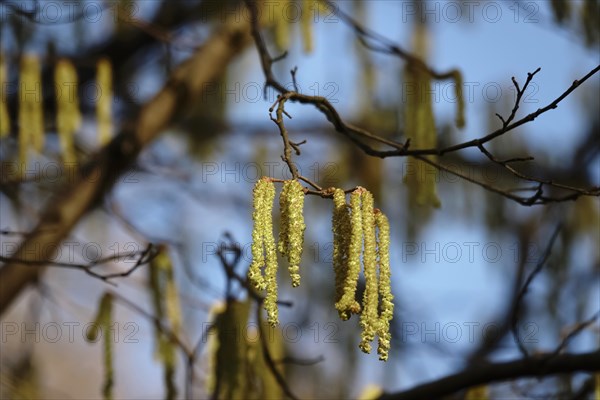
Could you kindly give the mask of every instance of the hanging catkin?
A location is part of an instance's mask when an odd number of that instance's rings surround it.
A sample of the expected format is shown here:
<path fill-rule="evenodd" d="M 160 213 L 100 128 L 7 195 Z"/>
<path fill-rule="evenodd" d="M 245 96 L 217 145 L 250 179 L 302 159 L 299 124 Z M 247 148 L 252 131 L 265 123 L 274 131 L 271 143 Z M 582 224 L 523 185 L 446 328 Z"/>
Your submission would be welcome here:
<path fill-rule="evenodd" d="M 27 55 L 22 58 L 21 63 L 19 89 L 19 158 L 22 165 L 27 164 L 28 157 L 27 154 L 30 147 L 32 147 L 38 152 L 42 151 L 44 144 L 44 131 L 41 76 L 40 69 L 40 64 L 38 58 L 32 55 Z"/>
<path fill-rule="evenodd" d="M 278 249 L 281 254 L 287 258 L 293 287 L 299 286 L 300 282 L 300 276 L 299 271 L 304 240 L 304 232 L 306 227 L 304 221 L 303 213 L 304 201 L 304 193 L 302 185 L 297 180 L 289 180 L 284 182 L 280 197 L 280 215 L 281 225 L 278 243 Z"/>
<path fill-rule="evenodd" d="M 4 55 L 0 54 L 0 138 L 7 137 L 10 133 L 10 120 L 7 103 L 6 96 L 4 88 L 8 80 L 7 71 L 4 59 Z"/>
<path fill-rule="evenodd" d="M 55 68 L 55 82 L 57 107 L 56 122 L 61 148 L 62 159 L 66 163 L 72 163 L 76 161 L 74 145 L 74 135 L 81 125 L 81 116 L 79 108 L 79 103 L 77 91 L 77 84 L 78 82 L 77 73 L 71 62 L 65 59 L 60 59 Z"/>
<path fill-rule="evenodd" d="M 97 74 L 96 79 L 98 94 L 96 106 L 96 112 L 98 135 L 98 141 L 101 146 L 105 145 L 110 141 L 113 134 L 112 107 L 112 69 L 109 59 L 103 58 L 97 62 Z"/>

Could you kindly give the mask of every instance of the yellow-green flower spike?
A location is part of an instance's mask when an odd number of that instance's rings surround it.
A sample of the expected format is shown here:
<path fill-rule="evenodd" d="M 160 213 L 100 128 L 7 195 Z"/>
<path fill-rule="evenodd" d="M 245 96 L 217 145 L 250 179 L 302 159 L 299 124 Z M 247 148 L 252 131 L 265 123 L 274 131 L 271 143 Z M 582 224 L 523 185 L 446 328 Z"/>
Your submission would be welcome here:
<path fill-rule="evenodd" d="M 284 181 L 282 189 L 279 199 L 280 211 L 280 228 L 278 240 L 278 250 L 281 255 L 285 257 L 288 253 L 289 243 L 289 206 L 290 181 Z"/>
<path fill-rule="evenodd" d="M 41 152 L 44 146 L 44 129 L 42 99 L 42 91 L 40 65 L 39 59 L 35 56 L 31 55 L 25 55 L 21 61 L 19 91 L 19 158 L 21 163 L 26 164 L 29 147 L 32 146 L 37 152 Z"/>
<path fill-rule="evenodd" d="M 110 61 L 105 58 L 98 60 L 97 67 L 97 74 L 96 79 L 99 91 L 96 107 L 96 114 L 98 126 L 98 140 L 100 145 L 104 145 L 111 140 L 113 133 L 112 110 L 112 103 L 113 99 L 112 94 L 112 69 Z"/>
<path fill-rule="evenodd" d="M 332 215 L 333 247 L 333 257 L 332 257 L 335 280 L 335 299 L 336 303 L 342 299 L 344 285 L 347 273 L 347 262 L 349 241 L 351 234 L 351 228 L 345 192 L 341 189 L 335 188 L 333 192 L 333 199 L 334 207 Z M 342 317 L 341 311 L 339 316 Z"/>
<path fill-rule="evenodd" d="M 71 163 L 76 161 L 75 151 L 73 137 L 74 133 L 78 130 L 81 124 L 81 114 L 79 108 L 79 102 L 77 92 L 77 73 L 75 68 L 69 60 L 62 59 L 57 62 L 55 69 L 55 77 L 57 106 L 56 121 L 62 153 L 62 158 L 65 163 Z"/>
<path fill-rule="evenodd" d="M 252 261 L 248 273 L 249 280 L 257 290 L 263 290 L 266 288 L 264 278 L 262 274 L 262 270 L 265 265 L 264 249 L 265 215 L 269 221 L 271 217 L 265 213 L 265 209 L 269 207 L 268 203 L 265 200 L 265 194 L 268 189 L 270 183 L 266 178 L 262 178 L 256 182 L 253 191 L 253 212 L 252 216 L 253 220 L 252 245 L 251 247 L 252 257 Z"/>
<path fill-rule="evenodd" d="M 304 201 L 304 190 L 301 184 L 296 180 L 291 180 L 284 183 L 284 190 L 288 189 L 285 194 L 286 212 L 284 225 L 286 226 L 286 237 L 284 243 L 287 247 L 282 253 L 286 255 L 289 263 L 289 271 L 291 276 L 293 288 L 299 286 L 300 280 L 299 269 L 304 242 L 304 232 L 306 228 L 303 215 Z"/>
<path fill-rule="evenodd" d="M 375 214 L 375 223 L 378 230 L 377 245 L 377 253 L 379 264 L 379 295 L 381 300 L 379 321 L 378 326 L 378 349 L 379 359 L 387 362 L 390 346 L 391 335 L 390 330 L 390 322 L 393 317 L 394 306 L 391 288 L 391 273 L 389 253 L 390 245 L 390 231 L 388 219 L 382 211 L 378 210 Z"/>
<path fill-rule="evenodd" d="M 350 195 L 351 217 L 351 230 L 347 264 L 347 271 L 343 287 L 343 291 L 342 298 L 335 304 L 342 320 L 350 319 L 351 313 L 359 314 L 360 310 L 360 306 L 355 297 L 358 278 L 360 271 L 360 262 L 362 247 L 362 240 L 363 234 L 362 230 L 361 193 L 365 190 L 362 188 L 358 188 Z"/>
<path fill-rule="evenodd" d="M 272 213 L 273 203 L 275 196 L 275 188 L 273 182 L 269 179 L 264 179 L 266 183 L 266 189 L 264 189 L 263 199 L 264 203 L 263 208 L 263 214 L 261 218 L 263 221 L 263 238 L 265 253 L 265 268 L 264 283 L 267 293 L 264 302 L 264 306 L 267 313 L 267 320 L 270 325 L 274 326 L 278 324 L 277 294 L 278 290 L 277 285 L 277 271 L 278 267 L 275 241 L 273 233 Z"/>
<path fill-rule="evenodd" d="M 253 286 L 259 290 L 266 290 L 266 296 L 264 302 L 264 307 L 267 312 L 267 320 L 271 326 L 278 325 L 277 293 L 277 258 L 275 241 L 273 233 L 272 213 L 273 203 L 275 196 L 275 188 L 271 178 L 263 177 L 256 184 L 254 188 L 253 201 L 253 218 L 254 224 L 252 236 L 253 240 L 252 247 L 252 253 L 253 259 L 248 272 L 248 277 Z M 264 276 L 261 272 L 264 267 Z"/>
<path fill-rule="evenodd" d="M 360 347 L 363 352 L 370 353 L 371 349 L 371 343 L 374 339 L 378 321 L 378 286 L 377 269 L 376 238 L 375 232 L 374 203 L 373 197 L 371 193 L 366 190 L 362 192 L 362 223 L 364 238 L 364 251 L 363 255 L 364 273 L 366 285 L 363 297 L 363 308 L 360 320 L 362 330 Z"/>
<path fill-rule="evenodd" d="M 9 116 L 5 90 L 0 90 L 0 138 L 8 136 L 10 132 L 10 118 Z M 4 88 L 7 81 L 7 75 L 4 57 L 0 53 L 0 88 Z"/>
<path fill-rule="evenodd" d="M 311 11 L 311 7 L 314 2 L 310 0 L 302 0 L 301 30 L 303 43 L 303 51 L 308 54 L 308 53 L 312 53 L 313 49 L 312 18 L 310 17 L 314 14 Z"/>
<path fill-rule="evenodd" d="M 291 1 L 289 0 L 284 0 L 279 2 L 275 3 L 274 12 L 274 26 L 275 44 L 282 52 L 288 49 L 291 33 L 291 29 L 290 21 L 286 13 L 289 8 L 288 6 Z"/>

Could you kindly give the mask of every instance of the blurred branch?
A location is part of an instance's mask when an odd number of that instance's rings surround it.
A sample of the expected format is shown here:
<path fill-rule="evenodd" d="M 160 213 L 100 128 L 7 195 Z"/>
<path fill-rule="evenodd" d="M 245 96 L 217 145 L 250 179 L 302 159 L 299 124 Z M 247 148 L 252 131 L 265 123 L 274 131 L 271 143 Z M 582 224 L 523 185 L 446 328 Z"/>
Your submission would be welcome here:
<path fill-rule="evenodd" d="M 144 146 L 148 144 L 166 128 L 176 121 L 184 105 L 195 99 L 206 90 L 206 84 L 215 80 L 222 72 L 231 59 L 240 52 L 249 43 L 248 26 L 246 19 L 238 16 L 236 24 L 232 16 L 217 32 L 213 34 L 193 56 L 175 70 L 163 89 L 142 108 L 134 127 L 119 134 L 88 163 L 82 168 L 79 175 L 65 192 L 51 200 L 38 225 L 25 239 L 14 255 L 15 259 L 31 261 L 45 261 L 36 249 L 42 248 L 49 243 L 60 243 L 80 219 L 88 212 L 100 204 L 104 195 L 113 185 L 121 174 L 128 169 Z M 24 287 L 37 279 L 43 268 L 27 268 L 27 264 L 20 262 L 11 262 L 0 269 L 0 314 L 4 312 L 8 306 Z"/>
<path fill-rule="evenodd" d="M 109 283 L 111 279 L 122 277 L 127 277 L 141 266 L 148 264 L 159 253 L 152 243 L 149 243 L 145 250 L 132 252 L 127 254 L 115 254 L 111 256 L 94 260 L 86 264 L 58 262 L 43 260 L 32 260 L 20 259 L 12 257 L 7 257 L 0 255 L 0 262 L 7 263 L 19 263 L 25 265 L 42 267 L 46 266 L 68 268 L 81 270 L 89 275 Z M 132 260 L 138 258 L 133 267 L 123 272 L 113 273 L 104 275 L 94 272 L 92 269 L 101 265 L 120 260 Z"/>
<path fill-rule="evenodd" d="M 586 371 L 591 372 L 600 370 L 600 349 L 592 352 L 577 354 L 562 354 L 558 355 L 548 354 L 529 357 L 507 362 L 479 364 L 456 374 L 400 392 L 381 395 L 380 400 L 426 400 L 443 397 L 464 389 L 474 386 L 509 380 L 516 378 L 533 377 L 544 377 L 557 374 L 562 374 Z"/>
<path fill-rule="evenodd" d="M 538 262 L 536 266 L 527 277 L 523 286 L 517 295 L 512 315 L 512 332 L 516 343 L 521 353 L 526 357 L 528 356 L 527 350 L 521 340 L 518 330 L 518 321 L 523 299 L 526 294 L 529 287 L 536 275 L 540 272 L 547 261 L 550 255 L 555 242 L 561 229 L 561 225 L 558 225 L 555 229 L 547 245 L 541 258 Z"/>
<path fill-rule="evenodd" d="M 600 311 L 598 311 L 588 319 L 584 321 L 577 323 L 575 327 L 567 334 L 559 345 L 556 349 L 553 354 L 557 355 L 561 353 L 567 346 L 572 339 L 583 331 L 590 326 L 600 318 Z"/>

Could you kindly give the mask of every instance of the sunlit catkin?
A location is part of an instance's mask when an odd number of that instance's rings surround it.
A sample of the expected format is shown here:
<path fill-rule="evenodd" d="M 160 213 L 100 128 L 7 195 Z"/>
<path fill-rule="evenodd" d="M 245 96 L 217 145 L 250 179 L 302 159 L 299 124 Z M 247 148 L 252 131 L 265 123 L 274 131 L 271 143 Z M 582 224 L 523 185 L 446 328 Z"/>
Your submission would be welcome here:
<path fill-rule="evenodd" d="M 303 213 L 304 201 L 304 191 L 302 185 L 296 180 L 289 180 L 284 182 L 282 191 L 280 195 L 280 211 L 281 227 L 279 236 L 278 247 L 279 252 L 288 259 L 289 269 L 293 287 L 299 286 L 300 282 L 300 278 L 299 269 L 304 241 L 304 232 L 306 227 L 304 221 Z"/>
<path fill-rule="evenodd" d="M 347 270 L 343 286 L 343 293 L 341 298 L 336 304 L 336 308 L 342 320 L 348 320 L 352 313 L 358 314 L 360 311 L 360 306 L 355 297 L 360 269 L 363 233 L 362 228 L 361 195 L 364 189 L 359 188 L 351 193 L 350 199 L 351 215 L 350 220 L 351 224 L 350 239 L 346 266 Z"/>
<path fill-rule="evenodd" d="M 112 107 L 112 68 L 109 60 L 105 58 L 98 60 L 97 67 L 97 74 L 96 79 L 98 94 L 96 106 L 96 113 L 98 133 L 98 140 L 100 145 L 104 145 L 109 142 L 113 134 Z"/>
<path fill-rule="evenodd" d="M 252 217 L 253 221 L 252 242 L 251 250 L 252 254 L 252 261 L 249 268 L 248 275 L 249 280 L 257 290 L 265 290 L 265 283 L 263 275 L 263 270 L 265 266 L 264 243 L 264 238 L 265 216 L 270 219 L 270 217 L 264 212 L 268 205 L 265 201 L 265 193 L 269 183 L 264 177 L 256 182 L 253 191 L 253 212 Z"/>
<path fill-rule="evenodd" d="M 394 306 L 393 301 L 393 296 L 391 290 L 391 275 L 389 251 L 390 249 L 390 233 L 389 222 L 386 216 L 380 210 L 376 210 L 375 215 L 375 224 L 378 232 L 377 237 L 377 254 L 379 273 L 379 291 L 380 303 L 379 307 L 380 311 L 378 326 L 378 352 L 380 360 L 387 361 L 390 347 L 391 334 L 390 331 L 390 322 L 393 317 Z"/>
<path fill-rule="evenodd" d="M 277 260 L 275 241 L 273 233 L 272 212 L 273 203 L 275 195 L 275 189 L 273 183 L 269 179 L 267 189 L 264 196 L 266 205 L 264 219 L 265 223 L 263 236 L 266 260 L 265 272 L 266 296 L 264 302 L 264 306 L 267 313 L 267 320 L 270 325 L 274 326 L 278 324 L 278 319 L 277 296 L 278 292 L 277 281 L 277 271 L 278 267 Z"/>
<path fill-rule="evenodd" d="M 0 53 L 0 138 L 3 138 L 9 135 L 10 131 L 10 118 L 9 116 L 5 90 L 4 89 L 6 86 L 8 77 L 7 76 L 7 72 L 4 57 Z"/>
<path fill-rule="evenodd" d="M 22 58 L 21 63 L 19 89 L 19 149 L 20 161 L 23 165 L 27 163 L 27 153 L 30 146 L 34 148 L 36 151 L 41 152 L 44 145 L 44 131 L 42 93 L 40 66 L 38 58 L 32 55 L 27 55 Z"/>
<path fill-rule="evenodd" d="M 81 124 L 81 116 L 79 108 L 79 103 L 77 91 L 77 73 L 72 63 L 66 59 L 62 59 L 57 62 L 55 69 L 55 82 L 57 106 L 57 114 L 56 119 L 57 127 L 61 148 L 62 158 L 65 163 L 72 163 L 76 161 L 73 137 L 74 133 L 78 130 Z"/>
<path fill-rule="evenodd" d="M 359 346 L 363 352 L 370 353 L 371 349 L 371 343 L 374 339 L 378 322 L 378 290 L 376 236 L 375 231 L 374 202 L 372 194 L 366 190 L 362 192 L 362 205 L 361 209 L 364 240 L 364 249 L 363 258 L 365 282 L 365 290 L 363 296 L 363 306 L 360 318 L 360 323 L 362 330 L 361 341 Z"/>
<path fill-rule="evenodd" d="M 348 249 L 350 241 L 351 231 L 350 219 L 345 192 L 341 189 L 335 188 L 333 192 L 333 201 L 334 207 L 332 215 L 333 247 L 333 266 L 335 281 L 335 299 L 336 305 L 341 299 L 344 292 L 344 285 L 348 269 L 347 268 Z M 340 311 L 340 318 L 344 319 L 345 312 Z"/>
<path fill-rule="evenodd" d="M 253 220 L 254 224 L 252 236 L 252 255 L 253 259 L 248 272 L 248 277 L 253 286 L 260 290 L 266 289 L 266 296 L 264 302 L 264 307 L 267 312 L 267 321 L 273 326 L 278 323 L 277 294 L 277 258 L 275 241 L 273 233 L 272 212 L 275 190 L 274 184 L 270 178 L 263 177 L 256 184 L 254 190 L 254 201 Z M 261 271 L 264 269 L 264 277 Z"/>

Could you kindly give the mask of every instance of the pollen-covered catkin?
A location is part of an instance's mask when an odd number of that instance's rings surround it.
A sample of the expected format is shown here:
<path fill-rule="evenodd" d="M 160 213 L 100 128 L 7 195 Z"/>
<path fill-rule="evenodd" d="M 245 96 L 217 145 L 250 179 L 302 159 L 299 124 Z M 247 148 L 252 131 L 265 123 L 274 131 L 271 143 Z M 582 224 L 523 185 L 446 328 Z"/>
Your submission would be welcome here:
<path fill-rule="evenodd" d="M 257 290 L 264 290 L 266 286 L 262 271 L 265 266 L 264 239 L 266 219 L 271 220 L 270 207 L 265 196 L 268 189 L 269 185 L 273 185 L 267 178 L 262 178 L 256 182 L 253 191 L 253 221 L 252 244 L 251 250 L 252 254 L 252 261 L 248 273 L 249 280 Z"/>
<path fill-rule="evenodd" d="M 282 256 L 286 256 L 288 254 L 289 240 L 288 242 L 289 232 L 289 196 L 290 188 L 289 181 L 285 181 L 282 188 L 279 199 L 280 213 L 280 228 L 278 240 L 278 251 Z"/>
<path fill-rule="evenodd" d="M 275 241 L 273 233 L 272 212 L 273 203 L 275 196 L 275 188 L 272 181 L 268 178 L 266 188 L 264 191 L 264 208 L 262 217 L 263 223 L 263 238 L 266 261 L 264 280 L 267 292 L 264 302 L 264 307 L 267 312 L 267 320 L 270 325 L 274 326 L 278 324 L 278 320 L 277 295 L 278 291 L 277 282 L 277 271 L 278 267 Z"/>
<path fill-rule="evenodd" d="M 351 228 L 345 192 L 341 189 L 335 188 L 333 192 L 333 201 L 334 207 L 332 215 L 333 247 L 333 254 L 332 258 L 335 281 L 335 299 L 336 303 L 341 300 L 343 293 L 344 285 L 347 273 L 347 263 L 349 241 L 351 233 Z M 339 316 L 342 317 L 342 312 Z"/>
<path fill-rule="evenodd" d="M 381 300 L 378 328 L 378 349 L 379 359 L 387 362 L 390 346 L 391 335 L 390 330 L 390 321 L 392 320 L 394 307 L 391 289 L 391 274 L 389 253 L 390 239 L 390 233 L 389 222 L 384 213 L 379 210 L 375 213 L 375 223 L 378 231 L 377 242 L 377 255 L 379 267 L 379 295 Z"/>
<path fill-rule="evenodd" d="M 374 202 L 372 194 L 366 190 L 362 192 L 362 205 L 361 209 L 362 217 L 362 223 L 364 238 L 364 249 L 363 258 L 365 282 L 365 290 L 363 296 L 363 307 L 360 319 L 360 323 L 362 330 L 360 347 L 363 352 L 370 353 L 371 349 L 371 343 L 374 339 L 378 322 L 378 287 L 376 243 L 374 211 Z"/>
<path fill-rule="evenodd" d="M 279 237 L 278 248 L 281 254 L 287 257 L 293 287 L 299 286 L 300 280 L 299 269 L 304 241 L 304 232 L 306 227 L 304 221 L 303 213 L 304 201 L 304 191 L 302 186 L 297 180 L 289 180 L 284 182 L 280 198 L 281 227 Z"/>
<path fill-rule="evenodd" d="M 360 305 L 355 299 L 360 267 L 360 261 L 361 257 L 363 233 L 362 228 L 361 195 L 364 189 L 359 187 L 350 195 L 351 216 L 350 220 L 351 224 L 350 240 L 348 252 L 347 267 L 347 271 L 344 282 L 342 298 L 335 304 L 342 320 L 348 320 L 352 313 L 358 314 L 360 311 Z"/>

